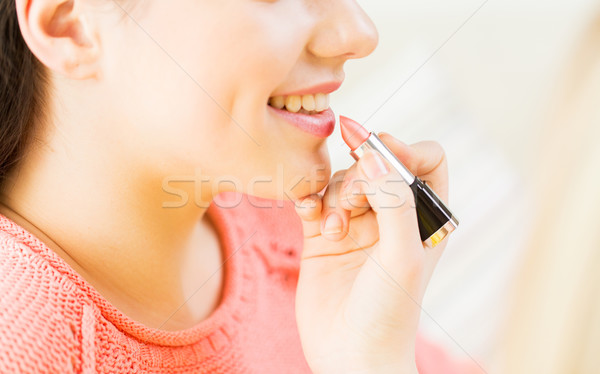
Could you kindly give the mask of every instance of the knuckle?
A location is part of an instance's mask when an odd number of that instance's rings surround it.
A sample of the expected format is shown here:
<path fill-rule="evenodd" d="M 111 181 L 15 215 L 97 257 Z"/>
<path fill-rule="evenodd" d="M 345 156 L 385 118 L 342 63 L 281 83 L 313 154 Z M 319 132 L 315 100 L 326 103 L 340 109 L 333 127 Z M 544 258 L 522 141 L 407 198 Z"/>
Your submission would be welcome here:
<path fill-rule="evenodd" d="M 340 206 L 341 208 L 352 212 L 357 210 L 370 208 L 368 200 L 362 195 L 355 195 L 345 199 L 340 199 Z"/>
<path fill-rule="evenodd" d="M 347 170 L 338 170 L 332 175 L 331 182 L 340 181 L 338 180 L 343 180 Z"/>

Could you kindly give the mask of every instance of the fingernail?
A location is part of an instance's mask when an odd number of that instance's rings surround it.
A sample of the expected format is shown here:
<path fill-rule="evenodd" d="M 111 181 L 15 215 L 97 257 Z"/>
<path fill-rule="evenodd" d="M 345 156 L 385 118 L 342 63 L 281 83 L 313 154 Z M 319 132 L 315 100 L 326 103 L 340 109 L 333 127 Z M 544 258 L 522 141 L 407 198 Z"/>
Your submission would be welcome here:
<path fill-rule="evenodd" d="M 374 151 L 367 151 L 361 160 L 361 167 L 366 176 L 371 180 L 374 180 L 388 173 L 389 169 L 386 163 L 378 153 Z"/>
<path fill-rule="evenodd" d="M 323 234 L 333 234 L 338 233 L 342 231 L 342 228 L 343 222 L 340 216 L 336 213 L 332 212 L 326 217 L 325 224 L 323 230 Z"/>
<path fill-rule="evenodd" d="M 304 198 L 300 203 L 300 207 L 306 209 L 315 207 L 315 202 L 313 198 Z"/>

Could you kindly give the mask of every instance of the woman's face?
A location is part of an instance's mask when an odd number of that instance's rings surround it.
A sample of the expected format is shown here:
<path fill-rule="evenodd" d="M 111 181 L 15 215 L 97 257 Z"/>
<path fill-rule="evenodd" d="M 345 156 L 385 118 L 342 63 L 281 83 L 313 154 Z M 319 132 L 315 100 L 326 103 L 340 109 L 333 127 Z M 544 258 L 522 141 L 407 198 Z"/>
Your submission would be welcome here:
<path fill-rule="evenodd" d="M 233 189 L 267 198 L 301 197 L 320 190 L 327 184 L 331 171 L 325 139 L 300 130 L 272 111 L 267 105 L 270 97 L 327 82 L 340 82 L 344 79 L 343 64 L 347 59 L 364 57 L 375 49 L 379 37 L 372 22 L 354 0 L 146 0 L 126 10 L 130 15 L 106 21 L 103 38 L 103 90 L 113 116 L 119 117 L 110 130 L 115 142 L 122 145 L 120 150 L 139 161 L 139 165 L 162 179 L 182 180 L 187 177 L 206 188 L 217 183 L 219 191 Z"/>

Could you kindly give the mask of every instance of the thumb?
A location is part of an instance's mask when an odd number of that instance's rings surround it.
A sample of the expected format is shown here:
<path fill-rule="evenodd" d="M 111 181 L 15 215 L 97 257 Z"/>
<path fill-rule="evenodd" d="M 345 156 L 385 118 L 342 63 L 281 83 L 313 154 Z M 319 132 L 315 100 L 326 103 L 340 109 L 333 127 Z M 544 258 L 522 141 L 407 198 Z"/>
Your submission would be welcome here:
<path fill-rule="evenodd" d="M 365 194 L 369 204 L 376 213 L 379 230 L 380 253 L 383 264 L 386 268 L 399 270 L 407 265 L 410 259 L 422 259 L 424 247 L 420 237 L 413 191 L 399 173 L 380 155 L 374 151 L 367 151 L 357 162 L 358 166 L 359 180 L 364 181 L 361 185 L 361 193 Z"/>

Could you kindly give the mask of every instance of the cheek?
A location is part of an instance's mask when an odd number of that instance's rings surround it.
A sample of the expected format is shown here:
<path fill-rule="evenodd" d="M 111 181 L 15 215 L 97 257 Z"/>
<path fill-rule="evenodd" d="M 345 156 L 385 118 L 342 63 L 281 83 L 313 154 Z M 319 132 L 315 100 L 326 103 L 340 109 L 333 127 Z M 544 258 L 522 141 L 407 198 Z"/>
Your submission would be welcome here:
<path fill-rule="evenodd" d="M 165 159 L 196 164 L 198 160 L 215 159 L 227 150 L 219 140 L 230 139 L 235 135 L 230 116 L 233 106 L 233 93 L 236 78 L 227 70 L 227 66 L 217 69 L 214 61 L 221 59 L 214 50 L 210 43 L 200 43 L 204 48 L 190 48 L 190 43 L 181 44 L 183 36 L 168 30 L 153 30 L 154 40 L 134 26 L 119 40 L 113 41 L 114 47 L 107 62 L 107 97 L 111 97 L 116 111 L 122 113 L 123 126 L 117 130 L 122 134 L 126 131 L 130 132 L 129 137 L 136 139 L 138 150 L 144 152 L 146 158 Z"/>
<path fill-rule="evenodd" d="M 241 190 L 247 190 L 253 178 L 263 176 L 274 182 L 257 185 L 256 194 L 266 197 L 277 197 L 286 187 L 302 195 L 320 191 L 326 184 L 330 174 L 329 157 L 325 141 L 291 138 L 289 132 L 281 128 L 286 125 L 269 117 L 266 106 L 270 93 L 284 82 L 300 85 L 304 82 L 290 82 L 289 72 L 293 70 L 302 50 L 299 34 L 288 32 L 272 32 L 260 22 L 245 20 L 230 20 L 231 16 L 210 16 L 208 11 L 200 20 L 169 19 L 169 5 L 165 3 L 164 16 L 145 19 L 143 25 L 147 33 L 133 26 L 131 32 L 113 42 L 119 49 L 118 60 L 112 61 L 113 83 L 119 90 L 113 94 L 124 113 L 135 140 L 136 153 L 142 155 L 149 166 L 160 164 L 169 169 L 185 172 L 200 166 L 206 174 L 235 176 L 242 182 Z M 164 27 L 171 24 L 189 25 L 185 27 Z M 227 19 L 227 24 L 215 23 L 219 19 Z"/>

